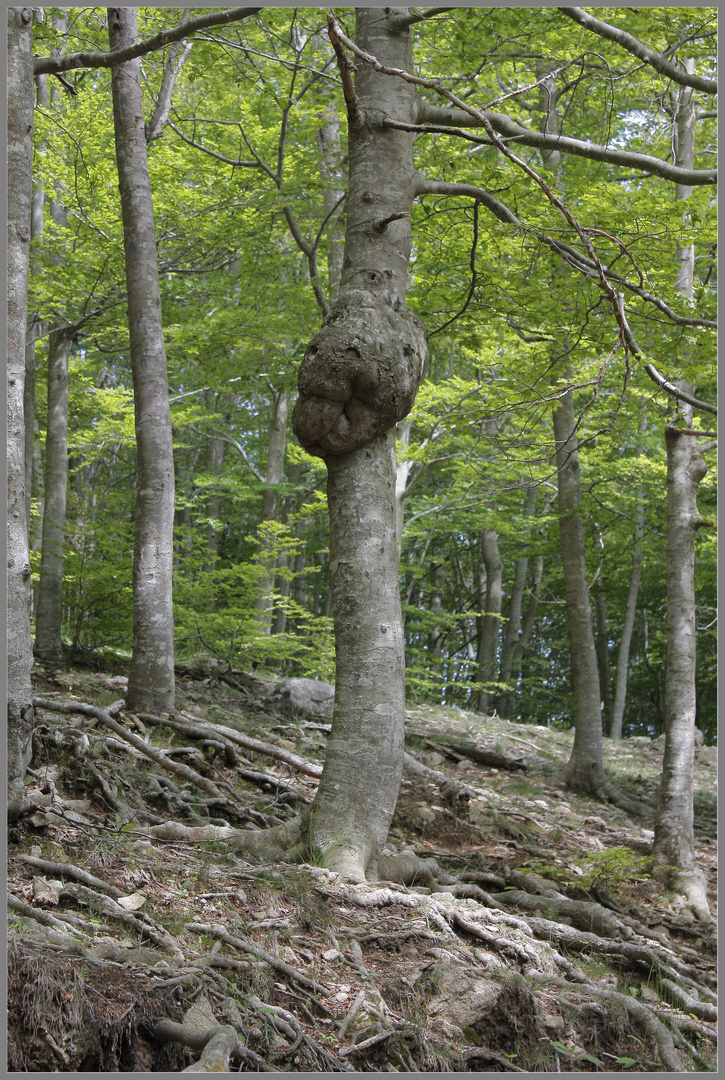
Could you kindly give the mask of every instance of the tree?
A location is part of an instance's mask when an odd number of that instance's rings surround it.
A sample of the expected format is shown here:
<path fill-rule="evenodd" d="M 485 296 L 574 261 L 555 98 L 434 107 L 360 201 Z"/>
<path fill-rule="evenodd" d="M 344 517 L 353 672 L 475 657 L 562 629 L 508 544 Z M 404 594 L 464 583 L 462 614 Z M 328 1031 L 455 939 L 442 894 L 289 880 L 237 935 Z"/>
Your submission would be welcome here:
<path fill-rule="evenodd" d="M 374 875 L 397 800 L 402 773 L 405 708 L 403 630 L 399 596 L 395 493 L 395 425 L 408 413 L 427 365 L 427 347 L 423 323 L 405 307 L 407 266 L 411 247 L 411 208 L 416 189 L 412 135 L 383 127 L 382 116 L 414 122 L 416 103 L 413 87 L 400 86 L 366 66 L 359 73 L 353 89 L 339 39 L 334 36 L 344 82 L 349 124 L 349 183 L 344 257 L 338 302 L 307 350 L 298 378 L 299 396 L 293 419 L 295 434 L 306 449 L 323 458 L 327 464 L 330 523 L 330 571 L 336 650 L 335 714 L 322 777 L 310 814 L 310 847 L 336 871 L 358 881 Z M 412 67 L 411 33 L 407 26 L 396 28 L 397 10 L 360 8 L 356 12 L 356 36 L 359 47 L 406 71 Z"/>
<path fill-rule="evenodd" d="M 167 711 L 174 706 L 174 653 L 172 587 L 174 492 L 173 454 L 165 350 L 163 334 L 152 195 L 147 160 L 139 61 L 134 59 L 113 67 L 112 82 L 117 167 L 123 220 L 131 359 L 134 382 L 134 403 L 138 469 L 134 551 L 134 643 L 127 699 L 130 708 L 152 712 Z M 112 50 L 132 48 L 137 40 L 135 8 L 109 8 L 109 43 Z"/>
<path fill-rule="evenodd" d="M 667 654 L 665 688 L 665 747 L 655 827 L 653 855 L 661 875 L 685 896 L 699 918 L 709 919 L 705 873 L 696 865 L 693 826 L 693 768 L 694 754 L 696 642 L 694 568 L 696 530 L 705 523 L 697 511 L 697 489 L 707 470 L 697 439 L 692 436 L 692 406 L 677 401 L 672 419 L 665 432 L 667 451 Z M 693 385 L 678 381 L 677 387 L 687 394 L 695 394 Z"/>
<path fill-rule="evenodd" d="M 691 181 L 698 243 L 711 229 L 713 171 L 705 149 L 687 169 L 666 159 L 671 135 L 658 104 L 667 98 L 670 46 L 687 36 L 698 56 L 698 69 L 711 75 L 710 16 L 613 10 L 606 18 L 657 45 L 642 58 L 631 56 L 631 35 L 592 39 L 592 26 L 573 25 L 566 12 L 489 9 L 418 13 L 392 9 L 371 14 L 362 49 L 332 23 L 340 77 L 319 56 L 319 22 L 313 14 L 272 11 L 240 28 L 206 34 L 179 75 L 170 129 L 149 154 L 171 385 L 178 486 L 177 610 L 184 654 L 199 647 L 198 629 L 230 630 L 221 652 L 231 663 L 273 656 L 274 637 L 252 631 L 257 527 L 264 488 L 271 409 L 258 381 L 275 361 L 284 369 L 269 378 L 281 390 L 323 311 L 326 325 L 304 355 L 296 423 L 328 473 L 332 552 L 325 550 L 323 470 L 287 439 L 280 537 L 296 554 L 290 626 L 328 609 L 327 566 L 331 563 L 339 643 L 339 708 L 325 782 L 308 831 L 298 821 L 296 839 L 356 875 L 375 874 L 375 856 L 395 799 L 403 696 L 400 646 L 376 653 L 376 628 L 398 618 L 392 599 L 395 561 L 387 555 L 377 583 L 358 572 L 367 547 L 350 545 L 352 525 L 388 542 L 387 469 L 380 447 L 414 397 L 414 379 L 401 390 L 367 362 L 376 340 L 412 329 L 414 368 L 420 325 L 404 313 L 409 304 L 430 328 L 431 380 L 399 429 L 402 456 L 394 478 L 403 558 L 409 691 L 469 705 L 476 689 L 477 536 L 495 528 L 503 567 L 502 608 L 522 630 L 504 644 L 518 716 L 570 726 L 572 711 L 557 518 L 544 512 L 531 536 L 521 511 L 521 487 L 556 486 L 540 448 L 551 443 L 551 407 L 569 392 L 574 416 L 567 432 L 582 467 L 578 512 L 586 527 L 581 557 L 584 585 L 607 553 L 601 579 L 615 636 L 624 594 L 610 568 L 631 542 L 632 498 L 619 516 L 618 483 L 635 492 L 638 468 L 646 468 L 647 571 L 643 592 L 653 667 L 663 643 L 664 575 L 655 558 L 659 523 L 654 464 L 621 460 L 641 411 L 628 405 L 634 393 L 655 417 L 663 396 L 646 381 L 659 357 L 676 355 L 678 336 L 692 331 L 704 369 L 712 327 L 707 259 L 696 264 L 697 305 L 666 299 L 672 286 L 661 271 L 685 220 L 670 198 L 671 182 Z M 133 507 L 133 436 L 123 421 L 126 376 L 122 320 L 109 317 L 101 335 L 73 363 L 93 383 L 81 408 L 85 428 L 74 439 L 88 500 L 98 500 L 91 566 L 69 566 L 74 620 L 89 602 L 77 581 L 104 582 Z M 560 57 L 561 132 L 533 130 L 541 77 L 526 53 Z M 322 79 L 344 86 L 349 108 L 350 192 L 348 209 L 335 208 L 346 186 L 335 170 L 337 129 L 342 157 L 347 149 L 337 93 L 325 107 L 322 180 L 316 154 Z M 140 11 L 153 36 L 130 49 L 134 55 L 183 39 L 201 20 L 162 30 L 165 13 Z M 642 637 L 634 628 L 633 686 L 644 731 L 650 720 Z M 349 651 L 354 632 L 388 679 L 366 689 Z M 208 436 L 230 445 L 222 472 L 199 475 Z M 567 153 L 567 206 L 540 154 Z M 98 161 L 100 123 L 71 131 L 86 160 Z M 336 228 L 348 213 L 342 291 L 335 297 Z M 572 372 L 552 391 L 549 363 L 566 341 Z M 86 96 L 103 94 L 103 76 L 92 76 L 71 101 L 80 119 Z M 107 184 L 89 191 L 80 168 L 74 178 L 89 217 Z M 417 76 L 396 38 L 412 26 L 417 37 Z M 211 570 L 206 547 L 210 516 L 219 523 L 217 560 Z M 97 68 L 130 58 L 127 49 L 90 57 Z M 349 327 L 365 315 L 368 344 L 350 342 Z M 161 66 L 147 59 L 148 89 L 155 101 Z M 395 718 L 387 727 L 378 724 L 373 705 L 389 705 Z M 603 93 L 602 56 L 614 76 L 612 97 Z M 378 794 L 369 834 L 354 818 L 363 818 Z M 371 446 L 345 442 L 357 424 Z M 350 504 L 350 490 L 366 493 L 359 516 Z M 342 47 L 360 69 L 354 89 Z M 72 54 L 62 60 L 66 74 L 84 62 Z M 350 809 L 347 839 L 334 832 Z M 608 131 L 606 146 L 590 142 L 597 131 Z M 406 357 L 385 356 L 405 374 Z M 218 26 L 232 21 L 229 13 L 213 12 Z M 110 600 L 97 626 L 109 626 Z M 567 266 L 552 288 L 556 262 Z M 267 283 L 284 281 L 282 299 Z"/>
<path fill-rule="evenodd" d="M 11 818 L 19 816 L 27 806 L 23 780 L 31 757 L 31 741 L 34 716 L 30 675 L 33 660 L 30 627 L 30 567 L 26 516 L 23 396 L 24 390 L 28 284 L 31 229 L 33 107 L 34 91 L 32 61 L 32 8 L 10 8 L 7 15 L 8 39 L 8 99 L 11 104 L 8 114 L 8 234 L 7 436 L 8 442 L 7 537 L 8 592 L 7 625 L 8 630 L 7 693 L 8 812 Z"/>
<path fill-rule="evenodd" d="M 68 426 L 68 363 L 75 329 L 68 327 L 51 330 L 49 336 L 48 363 L 48 415 L 46 445 L 46 463 L 41 565 L 36 616 L 36 637 L 35 650 L 39 659 L 55 665 L 63 665 L 64 657 L 61 635 L 62 613 L 63 554 L 68 470 L 67 430 Z"/>
<path fill-rule="evenodd" d="M 636 510 L 634 544 L 632 551 L 631 569 L 617 656 L 615 690 L 608 736 L 615 740 L 621 739 L 624 713 L 627 691 L 627 681 L 629 665 L 629 654 L 633 630 L 642 569 L 644 525 L 644 507 L 642 489 L 640 485 Z M 646 430 L 646 415 L 643 415 L 638 431 L 643 435 Z M 643 447 L 638 445 L 638 455 L 643 454 Z"/>
<path fill-rule="evenodd" d="M 696 865 L 693 823 L 693 773 L 696 702 L 696 659 L 697 643 L 694 563 L 696 530 L 705 523 L 697 509 L 697 489 L 707 470 L 697 438 L 693 437 L 692 404 L 695 386 L 683 380 L 675 382 L 673 388 L 691 401 L 676 400 L 674 419 L 665 428 L 667 455 L 667 654 L 665 688 L 665 748 L 655 827 L 653 854 L 661 876 L 685 896 L 699 919 L 709 919 L 705 873 Z M 695 110 L 690 86 L 681 90 L 676 110 L 676 161 L 690 167 L 695 156 Z M 694 291 L 694 244 L 677 245 L 677 288 L 691 303 Z M 677 186 L 677 200 L 688 200 L 692 192 L 686 184 Z M 690 58 L 683 67 L 690 76 L 694 73 L 694 62 Z"/>

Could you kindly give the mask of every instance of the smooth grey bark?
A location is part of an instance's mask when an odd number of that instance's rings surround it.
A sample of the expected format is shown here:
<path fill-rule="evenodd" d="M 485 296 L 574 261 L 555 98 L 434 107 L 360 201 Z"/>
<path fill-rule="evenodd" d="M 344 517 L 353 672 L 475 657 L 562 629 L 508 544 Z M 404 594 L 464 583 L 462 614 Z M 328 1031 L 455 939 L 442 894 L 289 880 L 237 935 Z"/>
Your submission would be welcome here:
<path fill-rule="evenodd" d="M 586 569 L 584 527 L 580 511 L 581 483 L 573 397 L 572 390 L 565 390 L 553 415 L 557 478 L 557 503 L 570 654 L 575 734 L 571 756 L 564 771 L 564 782 L 573 790 L 600 798 L 607 798 L 612 792 L 604 773 L 600 682 Z M 541 80 L 539 90 L 540 124 L 542 135 L 559 140 L 558 94 L 554 76 L 546 77 L 552 65 L 540 60 L 536 68 L 537 78 Z M 541 146 L 541 158 L 557 175 L 557 186 L 563 191 L 562 154 L 560 150 Z M 568 364 L 563 373 L 564 380 L 571 383 L 571 373 Z M 561 376 L 555 375 L 553 381 L 555 388 Z"/>
<path fill-rule="evenodd" d="M 559 527 L 571 663 L 571 674 L 574 708 L 575 736 L 571 756 L 563 774 L 567 786 L 576 791 L 602 798 L 608 795 L 608 786 L 603 769 L 601 703 L 600 685 L 585 560 L 584 527 L 580 511 L 581 485 L 572 391 L 566 390 L 553 414 L 556 451 Z"/>
<path fill-rule="evenodd" d="M 33 484 L 33 463 L 36 419 L 35 412 L 36 384 L 36 368 L 35 345 L 39 329 L 39 324 L 37 318 L 30 316 L 26 339 L 25 356 L 24 398 L 23 404 L 25 452 L 24 456 L 25 474 L 24 480 L 26 504 L 26 518 L 30 539 L 30 528 Z"/>
<path fill-rule="evenodd" d="M 155 713 L 174 709 L 174 662 L 172 581 L 174 498 L 174 469 L 166 358 L 163 335 L 152 195 L 148 169 L 139 60 L 135 59 L 112 68 L 112 89 L 116 153 L 123 222 L 131 359 L 133 376 L 137 459 L 137 480 L 133 580 L 133 648 L 127 697 L 129 708 Z M 137 39 L 136 8 L 108 8 L 110 50 L 132 47 Z"/>
<path fill-rule="evenodd" d="M 68 472 L 68 400 L 69 388 L 68 367 L 73 335 L 71 329 L 54 329 L 49 334 L 47 385 L 48 398 L 47 415 L 45 487 L 40 574 L 37 598 L 35 653 L 45 663 L 62 665 L 65 659 L 61 636 L 62 614 L 63 555 Z"/>
<path fill-rule="evenodd" d="M 603 730 L 608 730 L 612 711 L 612 693 L 607 604 L 603 589 L 600 582 L 594 590 L 596 629 L 596 642 L 597 658 L 602 698 L 601 705 Z"/>
<path fill-rule="evenodd" d="M 35 405 L 36 393 L 36 340 L 40 336 L 42 325 L 39 314 L 35 313 L 29 316 L 26 342 L 24 400 L 25 434 L 25 476 L 26 510 L 30 551 L 38 550 L 40 546 L 40 528 L 32 526 L 31 512 L 33 491 L 38 498 L 44 489 L 40 465 L 40 447 L 36 445 L 36 432 L 38 428 Z M 42 236 L 44 225 L 45 192 L 40 184 L 34 183 L 31 207 L 31 243 Z M 47 109 L 49 98 L 47 76 L 41 75 L 35 78 L 36 96 L 36 106 Z M 34 15 L 35 21 L 40 21 L 40 12 L 35 8 Z M 32 259 L 29 273 L 33 273 Z M 42 523 L 42 505 L 39 517 Z"/>
<path fill-rule="evenodd" d="M 620 740 L 622 735 L 628 676 L 630 646 L 634 628 L 643 559 L 644 519 L 644 504 L 642 490 L 640 486 L 635 514 L 635 533 L 629 584 L 617 654 L 615 688 L 609 732 L 609 737 L 614 740 Z M 646 430 L 646 414 L 639 423 L 639 432 L 642 436 Z M 638 457 L 643 454 L 644 448 L 641 444 L 637 449 Z"/>
<path fill-rule="evenodd" d="M 16 7 L 7 10 L 8 81 L 7 154 L 7 290 L 7 535 L 7 738 L 8 816 L 12 821 L 29 808 L 23 780 L 32 756 L 32 734 L 34 721 L 33 694 L 30 675 L 33 659 L 30 625 L 30 571 L 25 490 L 25 430 L 23 409 L 31 224 L 34 85 L 32 62 L 32 8 Z"/>
<path fill-rule="evenodd" d="M 284 479 L 284 463 L 287 438 L 287 425 L 290 397 L 290 393 L 287 389 L 273 392 L 264 487 L 259 528 L 260 545 L 257 561 L 263 571 L 256 608 L 259 613 L 261 627 L 264 633 L 271 634 L 273 603 L 272 594 L 274 589 L 276 557 L 275 531 L 268 526 L 278 521 L 280 508 L 279 486 Z"/>
<path fill-rule="evenodd" d="M 402 543 L 405 515 L 405 503 L 408 491 L 408 482 L 413 463 L 406 457 L 396 454 L 396 485 L 395 489 L 396 509 L 396 533 L 399 549 L 402 550 Z M 409 448 L 412 423 L 409 419 L 404 419 L 398 423 L 396 431 L 396 439 L 405 449 L 404 453 Z"/>
<path fill-rule="evenodd" d="M 337 102 L 327 101 L 321 105 L 319 116 L 319 126 L 316 132 L 316 141 L 320 174 L 323 186 L 323 204 L 327 224 L 326 228 L 328 241 L 327 256 L 329 298 L 333 305 L 337 300 L 342 271 L 344 246 L 343 205 L 342 169 L 344 157 L 342 152 Z"/>
<path fill-rule="evenodd" d="M 709 919 L 705 874 L 697 865 L 694 848 L 693 811 L 693 779 L 696 706 L 696 621 L 694 568 L 696 530 L 702 523 L 696 504 L 697 487 L 708 471 L 696 438 L 681 434 L 682 428 L 692 428 L 692 408 L 678 401 L 673 420 L 666 426 L 667 472 L 667 650 L 665 686 L 665 745 L 652 852 L 660 876 L 685 897 L 699 919 Z M 683 390 L 694 394 L 694 386 L 683 381 Z"/>
<path fill-rule="evenodd" d="M 584 527 L 580 511 L 581 484 L 573 398 L 572 390 L 565 390 L 553 415 L 557 476 L 557 503 L 571 665 L 575 734 L 571 757 L 564 771 L 564 780 L 568 787 L 586 794 L 604 797 L 606 786 L 603 764 L 600 684 L 585 561 Z M 559 139 L 558 99 L 554 76 L 545 77 L 552 66 L 539 60 L 535 71 L 540 82 L 539 99 L 542 134 Z M 541 155 L 544 162 L 557 173 L 558 187 L 563 188 L 561 150 L 541 146 Z M 563 378 L 571 382 L 571 372 L 567 366 Z"/>
<path fill-rule="evenodd" d="M 226 441 L 217 438 L 211 433 L 207 436 L 204 451 L 204 471 L 209 475 L 214 476 L 218 474 L 222 467 L 227 445 Z M 219 548 L 219 531 L 210 523 L 207 528 L 207 538 L 204 567 L 205 571 L 213 571 L 217 564 Z M 213 487 L 207 490 L 205 501 L 206 516 L 215 523 L 219 518 L 220 506 L 219 490 Z M 204 393 L 205 406 L 210 414 L 214 413 L 216 405 L 214 391 L 208 388 Z"/>
<path fill-rule="evenodd" d="M 35 344 L 40 331 L 39 315 L 30 315 L 26 342 L 24 399 L 25 437 L 25 471 L 26 517 L 30 534 L 34 441 L 36 420 L 35 415 L 36 371 Z M 31 210 L 31 242 L 41 237 L 44 225 L 44 210 L 45 194 L 43 188 L 38 184 L 33 184 Z M 38 76 L 36 80 L 36 102 L 39 107 L 47 107 L 48 97 L 47 76 Z"/>
<path fill-rule="evenodd" d="M 508 683 L 512 677 L 514 649 L 520 635 L 523 598 L 528 568 L 528 557 L 525 556 L 516 560 L 506 623 L 501 648 L 499 680 L 503 683 Z M 497 697 L 496 706 L 500 716 L 511 716 L 515 697 L 507 691 Z M 530 486 L 527 491 L 524 512 L 525 519 L 532 517 L 536 506 L 537 494 L 537 486 Z"/>
<path fill-rule="evenodd" d="M 665 429 L 667 460 L 667 651 L 664 702 L 665 724 L 665 745 L 652 852 L 660 877 L 684 896 L 699 920 L 710 919 L 705 874 L 697 865 L 694 847 L 693 806 L 694 739 L 696 714 L 696 658 L 695 535 L 703 520 L 697 511 L 697 487 L 708 471 L 696 438 L 679 432 L 692 428 L 692 406 L 683 401 L 676 401 L 673 419 Z M 695 109 L 690 88 L 681 91 L 676 115 L 677 127 L 676 161 L 685 167 L 695 159 Z M 677 287 L 690 302 L 693 298 L 694 246 L 677 247 Z M 692 398 L 696 387 L 682 379 L 674 386 Z M 677 185 L 676 199 L 688 199 L 692 188 Z M 686 73 L 694 73 L 694 59 L 687 58 L 683 65 Z"/>
<path fill-rule="evenodd" d="M 391 489 L 395 477 L 394 430 L 377 436 L 371 442 L 350 454 L 328 459 L 328 502 L 330 514 L 330 565 L 336 660 L 335 708 L 323 773 L 311 811 L 310 834 L 313 853 L 324 858 L 326 864 L 349 878 L 364 880 L 384 846 L 397 799 L 402 774 L 405 706 L 405 681 L 403 628 L 397 584 L 398 556 Z"/>
<path fill-rule="evenodd" d="M 356 70 L 356 102 L 348 99 L 349 183 L 345 247 L 339 299 L 308 349 L 298 377 L 299 398 L 293 414 L 294 430 L 304 448 L 327 461 L 330 523 L 330 566 L 336 649 L 336 694 L 332 729 L 320 785 L 310 811 L 309 841 L 312 854 L 353 881 L 374 877 L 397 799 L 402 772 L 405 707 L 404 639 L 399 593 L 395 490 L 395 426 L 411 408 L 427 362 L 426 333 L 421 321 L 405 308 L 407 266 L 412 246 L 411 213 L 416 186 L 411 134 L 383 126 L 383 117 L 410 123 L 416 115 L 417 97 L 411 86 L 378 74 L 365 64 Z M 393 32 L 391 23 L 399 8 L 357 8 L 356 42 L 386 64 L 410 70 L 413 61 L 410 31 Z"/>
<path fill-rule="evenodd" d="M 479 630 L 476 661 L 477 667 L 474 681 L 481 684 L 475 695 L 476 709 L 480 712 L 486 712 L 495 693 L 486 690 L 486 685 L 496 679 L 498 668 L 498 661 L 497 657 L 503 587 L 503 566 L 498 546 L 498 537 L 495 530 L 484 529 L 480 538 L 480 552 L 485 571 L 485 594 L 479 589 L 479 596 L 483 609 L 479 622 Z"/>

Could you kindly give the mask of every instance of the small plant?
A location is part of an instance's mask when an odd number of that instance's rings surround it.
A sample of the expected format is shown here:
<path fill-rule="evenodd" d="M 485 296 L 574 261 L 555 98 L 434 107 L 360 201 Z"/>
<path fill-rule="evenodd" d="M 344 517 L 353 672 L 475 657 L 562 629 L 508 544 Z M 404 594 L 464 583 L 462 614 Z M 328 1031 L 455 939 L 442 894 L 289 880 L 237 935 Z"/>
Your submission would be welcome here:
<path fill-rule="evenodd" d="M 536 861 L 531 866 L 532 871 L 561 883 L 566 886 L 579 888 L 588 892 L 604 886 L 611 888 L 625 885 L 649 877 L 648 870 L 651 860 L 635 853 L 628 846 L 610 847 L 604 851 L 590 853 L 578 865 L 564 868 Z"/>
<path fill-rule="evenodd" d="M 569 1058 L 572 1062 L 587 1061 L 600 1068 L 604 1068 L 604 1063 L 594 1056 L 576 1047 L 570 1048 L 558 1041 L 550 1040 L 551 1044 L 558 1054 Z"/>

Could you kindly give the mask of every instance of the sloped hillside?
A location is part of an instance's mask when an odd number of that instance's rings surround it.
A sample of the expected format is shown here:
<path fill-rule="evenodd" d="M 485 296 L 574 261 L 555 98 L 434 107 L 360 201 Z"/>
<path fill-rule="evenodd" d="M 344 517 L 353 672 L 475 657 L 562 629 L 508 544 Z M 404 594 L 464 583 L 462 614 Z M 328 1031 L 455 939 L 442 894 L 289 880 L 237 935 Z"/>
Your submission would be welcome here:
<path fill-rule="evenodd" d="M 636 817 L 563 791 L 556 772 L 569 756 L 572 734 L 449 709 L 410 706 L 406 770 L 387 851 L 399 880 L 351 886 L 319 866 L 257 863 L 232 851 L 222 836 L 232 828 L 260 828 L 286 820 L 313 797 L 330 720 L 296 707 L 277 684 L 239 675 L 225 680 L 202 663 L 179 679 L 178 710 L 171 718 L 133 717 L 122 708 L 123 677 L 87 672 L 35 673 L 39 708 L 30 782 L 40 809 L 11 832 L 9 854 L 9 1066 L 12 1071 L 381 1071 L 713 1071 L 716 1066 L 715 927 L 698 924 L 647 875 L 652 813 Z M 608 772 L 627 794 L 647 803 L 656 793 L 663 743 L 639 739 L 606 746 Z M 696 764 L 697 853 L 712 885 L 711 907 L 716 912 L 715 753 L 703 746 Z M 161 840 L 152 832 L 167 821 L 217 830 L 213 841 Z"/>

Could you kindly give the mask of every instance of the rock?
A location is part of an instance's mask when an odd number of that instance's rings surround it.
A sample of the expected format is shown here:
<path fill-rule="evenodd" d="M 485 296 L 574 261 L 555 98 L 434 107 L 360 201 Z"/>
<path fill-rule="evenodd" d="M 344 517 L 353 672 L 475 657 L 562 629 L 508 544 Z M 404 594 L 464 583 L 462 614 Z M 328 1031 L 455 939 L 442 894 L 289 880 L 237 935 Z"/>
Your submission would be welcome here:
<path fill-rule="evenodd" d="M 535 1044 L 543 1037 L 544 1029 L 536 1016 L 536 1005 L 532 992 L 524 980 L 517 977 L 482 978 L 450 961 L 441 961 L 431 973 L 436 995 L 427 1004 L 427 1014 L 435 1031 L 447 1034 L 458 1028 L 464 1034 L 471 1028 L 475 1039 L 495 1052 L 519 1053 L 524 1046 Z"/>
<path fill-rule="evenodd" d="M 436 996 L 428 1003 L 427 1010 L 428 1017 L 442 1025 L 452 1024 L 459 1028 L 472 1025 L 496 1004 L 502 989 L 501 983 L 493 979 L 480 979 L 467 974 L 460 965 L 444 961 L 435 968 Z"/>
<path fill-rule="evenodd" d="M 600 816 L 590 816 L 585 818 L 583 824 L 589 826 L 590 828 L 609 829 L 606 823 Z"/>
<path fill-rule="evenodd" d="M 563 1032 L 566 1026 L 566 1022 L 564 1018 L 557 1014 L 542 1012 L 540 1018 L 541 1021 L 545 1028 L 557 1032 Z"/>
<path fill-rule="evenodd" d="M 105 689 L 112 690 L 126 690 L 128 686 L 128 676 L 120 675 L 102 678 L 101 680 L 101 684 Z"/>
<path fill-rule="evenodd" d="M 278 684 L 276 689 L 284 704 L 293 709 L 324 716 L 331 717 L 333 713 L 334 703 L 334 686 L 324 682 L 302 677 L 294 677 L 283 680 Z"/>
<path fill-rule="evenodd" d="M 709 767 L 717 767 L 717 746 L 706 746 L 704 745 L 696 751 L 696 760 L 699 765 L 703 765 Z"/>

